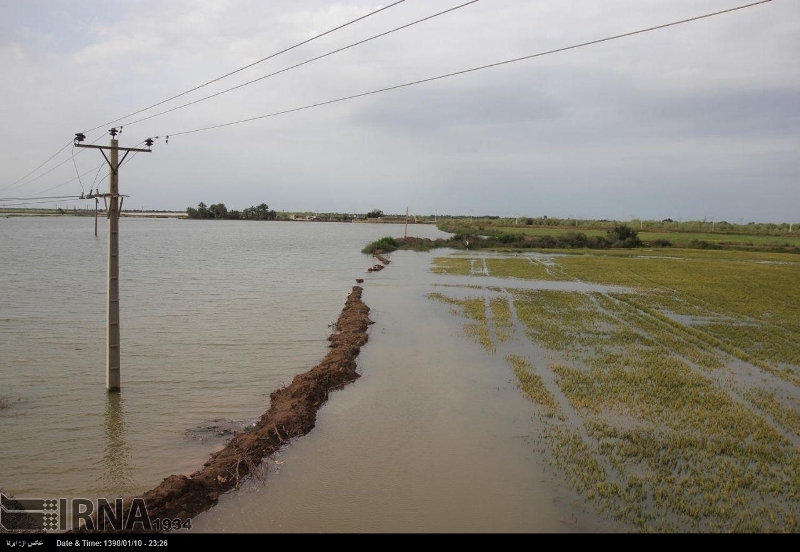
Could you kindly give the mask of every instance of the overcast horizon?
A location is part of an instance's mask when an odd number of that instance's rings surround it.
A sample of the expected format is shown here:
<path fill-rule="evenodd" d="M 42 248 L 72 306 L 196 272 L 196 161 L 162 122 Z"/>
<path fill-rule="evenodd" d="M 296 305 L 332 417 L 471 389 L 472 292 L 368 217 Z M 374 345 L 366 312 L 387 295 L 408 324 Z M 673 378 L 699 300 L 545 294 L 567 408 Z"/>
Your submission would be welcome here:
<path fill-rule="evenodd" d="M 231 88 L 457 6 L 465 2 L 408 0 L 142 113 L 126 116 L 291 47 L 393 3 L 348 2 L 164 1 L 67 3 L 33 0 L 0 5 L 0 58 L 4 75 L 1 110 L 6 142 L 0 153 L 0 206 L 94 206 L 71 198 L 91 189 L 107 190 L 107 167 L 99 150 L 72 148 L 74 133 L 86 132 L 87 143 L 108 144 L 108 128 L 121 125 L 120 147 L 140 147 L 144 138 L 157 137 L 150 153 L 130 154 L 119 175 L 127 209 L 182 211 L 201 202 L 241 209 L 264 202 L 276 211 L 358 213 L 379 209 L 388 214 L 572 218 L 620 220 L 726 220 L 730 222 L 800 222 L 800 1 L 778 0 L 674 26 L 297 111 L 303 107 L 663 25 L 747 4 L 729 0 L 581 0 L 561 1 L 483 0 L 187 107 L 139 122 L 135 121 Z M 204 131 L 187 132 L 286 111 L 290 112 Z"/>

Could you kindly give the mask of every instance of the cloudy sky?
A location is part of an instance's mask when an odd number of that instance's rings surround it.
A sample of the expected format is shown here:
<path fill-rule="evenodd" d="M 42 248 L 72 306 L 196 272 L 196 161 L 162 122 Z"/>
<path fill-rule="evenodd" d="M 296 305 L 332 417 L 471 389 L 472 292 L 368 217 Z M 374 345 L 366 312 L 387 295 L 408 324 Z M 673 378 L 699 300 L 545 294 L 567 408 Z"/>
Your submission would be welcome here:
<path fill-rule="evenodd" d="M 285 111 L 650 28 L 747 4 L 740 0 L 482 0 L 289 70 L 284 69 L 462 4 L 459 0 L 406 0 L 399 3 L 235 0 L 79 1 L 3 0 L 0 4 L 0 114 L 5 141 L 0 153 L 0 205 L 19 204 L 32 197 L 74 196 L 91 187 L 107 191 L 107 170 L 99 150 L 72 149 L 73 134 L 85 131 L 88 143 L 108 144 L 108 128 L 123 125 L 120 146 L 133 148 L 146 138 L 158 136 L 151 152 L 129 157 L 119 175 L 126 208 L 182 210 L 203 201 L 238 209 L 264 202 L 277 211 L 364 212 L 377 208 L 390 213 L 564 217 L 577 218 L 799 222 L 800 212 L 800 1 L 778 0 L 700 20 L 312 108 L 198 132 L 185 132 Z M 309 42 L 151 109 L 132 114 L 305 41 Z M 280 71 L 272 76 L 208 99 L 203 98 Z M 385 10 L 329 33 L 384 6 Z M 59 206 L 90 204 L 58 199 Z"/>

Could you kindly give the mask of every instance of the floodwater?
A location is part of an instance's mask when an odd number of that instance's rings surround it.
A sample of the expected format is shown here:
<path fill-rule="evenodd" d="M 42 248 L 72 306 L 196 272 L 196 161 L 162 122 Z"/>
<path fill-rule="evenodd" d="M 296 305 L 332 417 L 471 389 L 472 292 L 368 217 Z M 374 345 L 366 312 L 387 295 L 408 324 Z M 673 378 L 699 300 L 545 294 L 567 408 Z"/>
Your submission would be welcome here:
<path fill-rule="evenodd" d="M 170 474 L 195 472 L 226 437 L 198 430 L 222 419 L 242 427 L 268 409 L 269 393 L 319 362 L 327 351 L 327 337 L 357 277 L 365 279 L 363 299 L 374 322 L 358 360 L 360 379 L 333 394 L 319 412 L 316 428 L 268 460 L 265 481 L 251 481 L 193 520 L 195 532 L 599 532 L 615 530 L 576 504 L 578 499 L 542 462 L 536 446 L 537 421 L 532 404 L 523 397 L 502 354 L 488 354 L 462 334 L 461 321 L 449 314 L 449 306 L 425 297 L 441 285 L 491 285 L 491 278 L 459 278 L 429 273 L 433 253 L 394 252 L 385 271 L 366 273 L 373 259 L 359 252 L 364 245 L 385 235 L 403 236 L 404 225 L 122 219 L 121 228 L 122 392 L 109 395 L 105 389 L 105 235 L 95 238 L 91 218 L 0 218 L 0 393 L 12 406 L 0 415 L 0 486 L 18 497 L 108 498 L 147 491 Z M 433 238 L 443 234 L 430 225 L 409 225 L 407 234 Z"/>
<path fill-rule="evenodd" d="M 320 411 L 316 428 L 269 460 L 265 480 L 251 482 L 239 491 L 223 496 L 217 506 L 195 518 L 194 532 L 459 532 L 605 532 L 613 529 L 574 505 L 575 497 L 544 470 L 535 445 L 538 424 L 531 405 L 517 389 L 513 372 L 501 355 L 487 353 L 461 334 L 461 321 L 448 314 L 449 307 L 426 297 L 429 292 L 462 284 L 490 283 L 493 279 L 452 277 L 431 274 L 428 269 L 434 253 L 395 252 L 389 267 L 365 287 L 363 299 L 371 309 L 370 339 L 359 356 L 360 379 L 332 395 Z M 505 281 L 506 287 L 548 287 L 552 282 Z M 483 291 L 470 288 L 467 293 L 480 295 Z"/>
<path fill-rule="evenodd" d="M 360 251 L 368 243 L 386 235 L 403 236 L 405 225 L 234 221 L 204 221 L 123 218 L 120 223 L 121 376 L 122 393 L 110 396 L 105 389 L 107 240 L 105 224 L 100 224 L 99 238 L 94 236 L 94 220 L 81 217 L 0 217 L 0 397 L 11 407 L 0 411 L 0 487 L 19 497 L 112 497 L 149 490 L 171 474 L 195 472 L 226 437 L 196 430 L 219 420 L 235 420 L 242 426 L 267 410 L 270 392 L 317 364 L 327 352 L 327 336 L 357 278 L 373 279 L 365 270 L 375 261 Z M 408 225 L 415 233 L 430 237 L 445 235 L 430 225 Z"/>

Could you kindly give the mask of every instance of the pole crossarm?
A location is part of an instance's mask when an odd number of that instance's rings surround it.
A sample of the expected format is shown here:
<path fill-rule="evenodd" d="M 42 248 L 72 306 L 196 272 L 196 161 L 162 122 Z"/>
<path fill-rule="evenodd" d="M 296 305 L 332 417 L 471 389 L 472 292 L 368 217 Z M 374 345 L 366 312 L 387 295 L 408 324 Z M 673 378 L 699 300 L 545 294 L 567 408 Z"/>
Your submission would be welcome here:
<path fill-rule="evenodd" d="M 77 199 L 88 199 L 97 198 L 104 197 L 102 198 L 111 197 L 131 197 L 127 194 L 120 194 L 100 193 L 95 194 L 87 194 L 80 198 Z"/>
<path fill-rule="evenodd" d="M 152 152 L 152 149 L 146 148 L 132 148 L 116 147 L 96 145 L 85 144 L 75 144 L 75 147 L 89 148 L 105 150 L 110 150 L 115 149 L 119 151 L 148 152 Z"/>
<path fill-rule="evenodd" d="M 77 143 L 76 142 L 75 147 L 91 148 L 100 150 L 112 171 L 113 174 L 115 174 L 130 152 L 152 152 L 152 149 L 132 148 L 125 148 L 108 146 L 90 145 L 85 145 Z M 118 161 L 115 166 L 108 158 L 103 150 L 113 150 L 117 152 L 121 151 L 125 152 L 121 160 Z"/>

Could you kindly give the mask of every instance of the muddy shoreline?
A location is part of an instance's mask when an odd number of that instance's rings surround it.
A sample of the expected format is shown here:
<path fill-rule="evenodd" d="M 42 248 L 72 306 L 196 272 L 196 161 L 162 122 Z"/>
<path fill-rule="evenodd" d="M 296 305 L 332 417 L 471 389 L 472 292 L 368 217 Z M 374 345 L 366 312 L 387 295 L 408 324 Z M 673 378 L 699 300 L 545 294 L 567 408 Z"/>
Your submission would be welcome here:
<path fill-rule="evenodd" d="M 331 391 L 341 388 L 359 377 L 356 360 L 361 348 L 368 341 L 368 329 L 373 322 L 369 317 L 369 308 L 361 299 L 363 288 L 355 285 L 349 295 L 332 333 L 328 338 L 330 350 L 319 364 L 307 372 L 295 376 L 290 384 L 271 393 L 269 410 L 262 415 L 252 428 L 234 434 L 222 450 L 213 453 L 201 469 L 189 475 L 172 475 L 164 479 L 162 483 L 141 495 L 127 497 L 123 502 L 123 513 L 129 513 L 135 500 L 144 501 L 149 519 L 166 519 L 186 521 L 213 507 L 223 493 L 238 488 L 248 476 L 258 478 L 265 477 L 262 461 L 278 451 L 293 439 L 307 434 L 315 426 L 317 411 L 327 400 Z M 108 525 L 94 517 L 94 527 L 83 526 L 70 532 L 123 532 L 120 528 Z M 140 523 L 124 532 L 158 532 L 153 528 L 146 528 Z"/>

